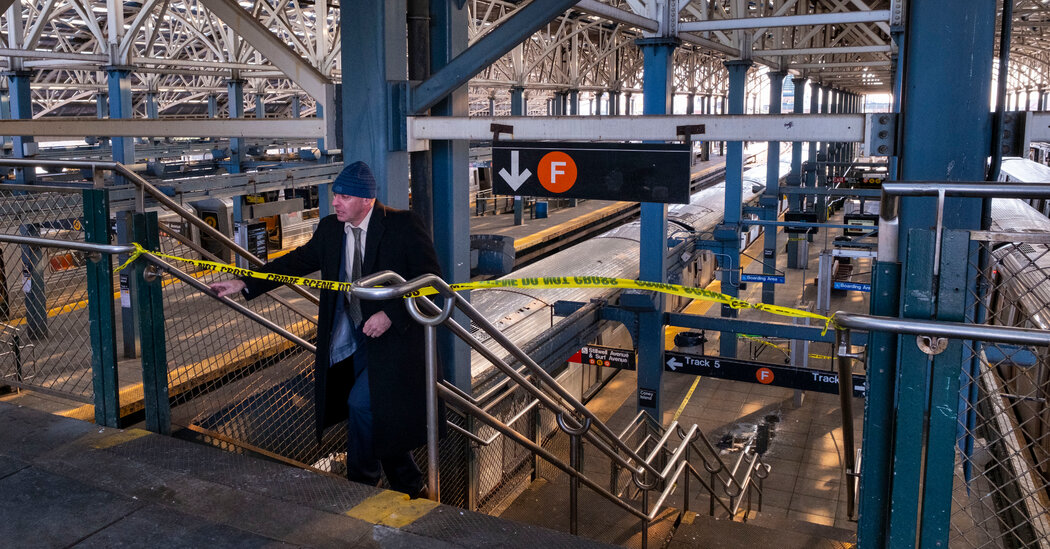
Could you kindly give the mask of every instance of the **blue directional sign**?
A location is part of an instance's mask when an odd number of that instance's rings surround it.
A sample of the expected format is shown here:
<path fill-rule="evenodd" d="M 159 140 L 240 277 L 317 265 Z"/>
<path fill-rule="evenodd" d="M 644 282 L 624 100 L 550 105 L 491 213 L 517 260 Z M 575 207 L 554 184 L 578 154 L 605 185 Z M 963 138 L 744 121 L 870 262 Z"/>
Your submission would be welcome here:
<path fill-rule="evenodd" d="M 785 284 L 785 275 L 774 275 L 752 274 L 743 273 L 741 276 L 741 282 L 769 282 L 777 284 Z"/>
<path fill-rule="evenodd" d="M 871 292 L 871 284 L 837 281 L 833 282 L 833 289 L 840 290 L 854 291 Z"/>
<path fill-rule="evenodd" d="M 664 352 L 665 371 L 703 376 L 803 390 L 833 394 L 839 394 L 839 380 L 837 372 L 715 357 L 675 352 Z M 851 385 L 854 397 L 864 397 L 866 393 L 865 376 L 854 374 Z"/>

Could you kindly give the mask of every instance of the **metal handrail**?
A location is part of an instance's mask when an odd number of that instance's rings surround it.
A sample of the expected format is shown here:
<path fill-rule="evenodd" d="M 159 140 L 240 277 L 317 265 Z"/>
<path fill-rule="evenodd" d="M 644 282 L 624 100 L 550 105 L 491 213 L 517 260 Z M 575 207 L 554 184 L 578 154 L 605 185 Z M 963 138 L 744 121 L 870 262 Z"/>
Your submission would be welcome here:
<path fill-rule="evenodd" d="M 78 251 L 112 254 L 119 254 L 130 253 L 135 250 L 134 246 L 128 245 L 110 245 L 76 241 L 71 241 L 16 235 L 4 234 L 0 234 L 0 242 L 7 242 L 17 244 L 44 247 L 70 249 Z"/>
<path fill-rule="evenodd" d="M 237 312 L 311 352 L 316 352 L 315 346 L 293 334 L 282 327 L 227 297 L 220 297 L 206 285 L 195 278 L 155 256 L 144 253 L 143 257 L 152 264 L 169 273 L 179 280 L 204 293 L 222 302 Z M 42 247 L 69 249 L 97 254 L 108 254 L 113 255 L 133 252 L 135 248 L 129 245 L 110 245 L 42 238 L 17 235 L 0 234 L 0 242 L 5 242 Z"/>
<path fill-rule="evenodd" d="M 724 470 L 725 466 L 697 425 L 693 425 L 685 433 L 676 421 L 666 428 L 658 426 L 662 436 L 644 460 L 639 449 L 631 448 L 622 438 L 652 418 L 643 412 L 618 436 L 520 349 L 488 322 L 483 316 L 436 275 L 423 275 L 408 281 L 389 270 L 356 280 L 350 292 L 360 299 L 377 300 L 406 298 L 406 306 L 414 319 L 424 325 L 427 357 L 428 490 L 433 499 L 440 498 L 440 484 L 438 479 L 437 400 L 439 395 L 452 405 L 463 410 L 497 431 L 487 440 L 449 421 L 453 429 L 479 444 L 488 445 L 501 435 L 514 440 L 570 475 L 570 499 L 573 507 L 570 513 L 570 530 L 576 530 L 576 486 L 581 482 L 644 521 L 643 546 L 647 535 L 647 524 L 654 519 L 679 478 L 685 474 L 688 491 L 688 474 L 699 475 L 689 462 L 689 450 L 696 447 L 695 440 L 702 437 Z M 445 380 L 438 380 L 436 358 L 436 326 L 443 325 L 479 352 L 535 399 L 507 422 L 501 421 L 480 406 L 480 401 Z M 586 438 L 618 466 L 631 470 L 636 486 L 642 489 L 643 509 L 639 511 L 586 476 L 581 470 L 578 445 L 580 436 Z M 540 403 L 557 414 L 558 424 L 571 437 L 571 464 L 566 464 L 539 445 L 509 426 Z M 523 365 L 522 369 L 515 369 L 477 340 L 450 316 L 453 308 L 461 310 L 476 325 Z M 748 489 L 754 471 L 765 466 L 756 453 L 743 480 L 733 478 L 723 481 L 726 494 L 735 483 L 737 495 Z M 420 299 L 421 290 L 430 287 L 446 298 L 442 310 L 428 299 Z M 662 483 L 666 484 L 654 507 L 648 505 L 648 492 Z M 671 456 L 659 471 L 652 462 L 663 451 Z M 682 440 L 673 448 L 667 447 L 670 436 L 676 431 Z M 732 503 L 727 505 L 715 496 L 708 483 L 701 482 L 728 511 Z M 540 381 L 534 382 L 526 378 L 526 370 Z M 709 469 L 708 458 L 703 456 L 705 469 Z M 589 429 L 593 424 L 600 437 Z"/>
<path fill-rule="evenodd" d="M 212 227 L 181 205 L 173 200 L 142 177 L 119 162 L 55 160 L 0 158 L 0 166 L 24 167 L 62 167 L 112 171 L 121 175 L 137 187 L 140 193 L 138 208 L 144 211 L 144 201 L 141 193 L 148 194 L 159 203 L 178 214 L 181 218 L 257 266 L 265 265 L 265 261 L 257 257 L 218 230 Z M 288 286 L 315 305 L 319 305 L 319 299 L 304 289 L 290 284 Z"/>
<path fill-rule="evenodd" d="M 878 331 L 921 336 L 933 336 L 953 339 L 976 340 L 1046 347 L 1050 346 L 1050 332 L 1038 330 L 989 325 L 983 325 L 866 315 L 838 311 L 832 316 L 840 327 L 870 331 Z"/>
<path fill-rule="evenodd" d="M 639 466 L 625 465 L 638 475 L 645 471 L 657 475 L 661 473 L 616 437 L 615 433 L 544 370 L 501 333 L 464 299 L 453 291 L 441 278 L 434 275 L 424 275 L 409 281 L 387 270 L 358 280 L 350 291 L 362 299 L 377 300 L 397 298 L 411 294 L 423 288 L 433 287 L 454 300 L 455 306 L 466 314 L 474 323 L 514 357 L 518 360 L 560 397 L 576 412 L 593 422 L 598 430 L 636 462 Z M 525 389 L 553 410 L 561 408 L 545 392 L 537 390 L 522 377 L 518 381 Z M 515 370 L 508 367 L 506 373 L 515 377 L 521 377 Z M 409 309 L 412 313 L 416 299 L 410 299 Z M 396 282 L 390 286 L 374 287 L 381 283 Z M 507 366 L 503 364 L 495 364 L 502 369 Z"/>

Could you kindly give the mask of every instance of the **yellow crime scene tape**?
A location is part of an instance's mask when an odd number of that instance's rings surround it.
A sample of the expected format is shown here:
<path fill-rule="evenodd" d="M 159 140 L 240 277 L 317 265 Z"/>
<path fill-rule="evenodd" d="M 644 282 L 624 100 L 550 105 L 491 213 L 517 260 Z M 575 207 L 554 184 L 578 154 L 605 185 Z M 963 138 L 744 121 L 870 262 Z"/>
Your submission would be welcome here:
<path fill-rule="evenodd" d="M 645 290 L 720 303 L 739 310 L 752 309 L 766 312 L 781 316 L 810 318 L 824 322 L 824 333 L 835 327 L 833 318 L 807 311 L 763 303 L 752 303 L 710 290 L 673 284 L 628 279 L 593 276 L 553 276 L 481 281 L 450 284 L 452 291 L 510 288 L 562 289 L 569 288 L 604 288 Z M 190 259 L 147 250 L 137 243 L 131 243 L 136 249 L 116 271 L 125 268 L 141 255 L 146 254 L 161 258 L 184 262 L 240 277 L 248 277 L 325 290 L 348 291 L 353 287 L 352 283 L 314 279 L 303 277 L 258 272 L 226 264 L 203 260 Z M 405 298 L 425 296 L 439 294 L 435 288 L 429 287 L 406 294 Z"/>

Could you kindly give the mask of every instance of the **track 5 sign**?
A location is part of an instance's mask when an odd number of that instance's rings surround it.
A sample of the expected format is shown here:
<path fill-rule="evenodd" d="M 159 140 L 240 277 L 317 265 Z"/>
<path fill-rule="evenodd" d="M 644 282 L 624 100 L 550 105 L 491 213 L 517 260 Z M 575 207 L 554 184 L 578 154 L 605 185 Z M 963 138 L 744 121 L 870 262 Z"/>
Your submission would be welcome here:
<path fill-rule="evenodd" d="M 496 194 L 667 203 L 689 203 L 690 147 L 688 143 L 573 143 L 496 141 L 492 147 L 494 190 Z"/>

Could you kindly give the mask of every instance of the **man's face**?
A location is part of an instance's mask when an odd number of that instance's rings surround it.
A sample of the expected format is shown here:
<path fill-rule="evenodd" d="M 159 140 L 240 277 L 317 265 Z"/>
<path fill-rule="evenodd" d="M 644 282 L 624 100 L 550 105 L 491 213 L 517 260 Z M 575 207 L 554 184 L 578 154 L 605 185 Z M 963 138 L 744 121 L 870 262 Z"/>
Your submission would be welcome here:
<path fill-rule="evenodd" d="M 333 193 L 333 208 L 339 221 L 344 222 L 349 222 L 356 226 L 361 223 L 372 207 L 375 200 L 374 198 L 364 198 L 353 196 Z"/>

